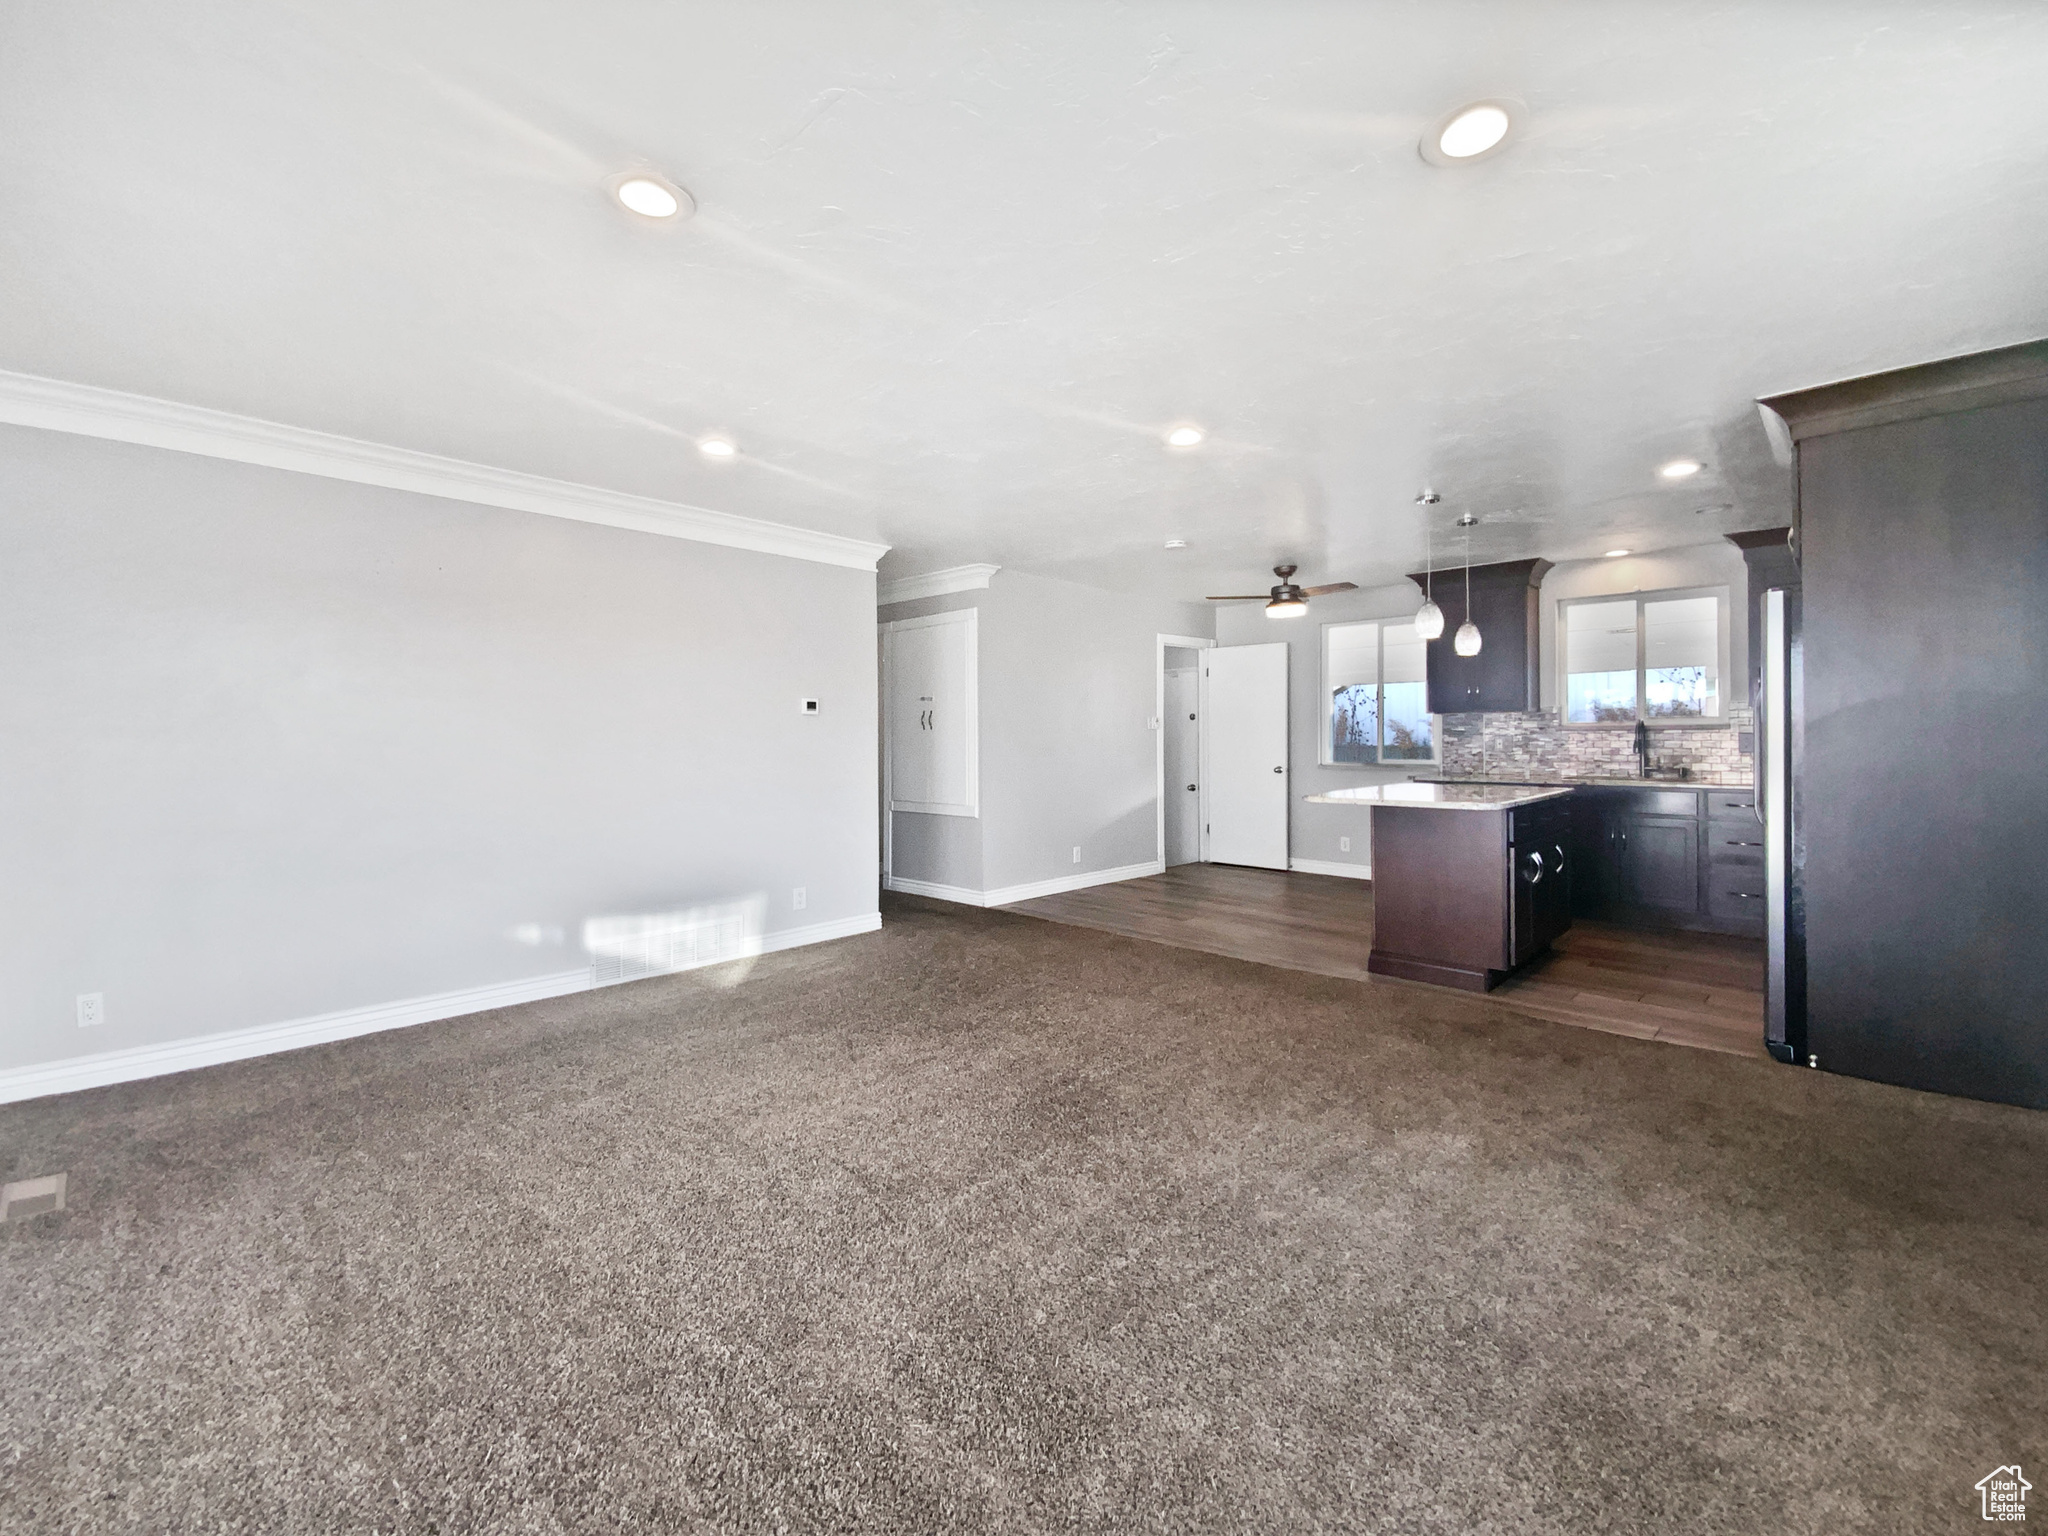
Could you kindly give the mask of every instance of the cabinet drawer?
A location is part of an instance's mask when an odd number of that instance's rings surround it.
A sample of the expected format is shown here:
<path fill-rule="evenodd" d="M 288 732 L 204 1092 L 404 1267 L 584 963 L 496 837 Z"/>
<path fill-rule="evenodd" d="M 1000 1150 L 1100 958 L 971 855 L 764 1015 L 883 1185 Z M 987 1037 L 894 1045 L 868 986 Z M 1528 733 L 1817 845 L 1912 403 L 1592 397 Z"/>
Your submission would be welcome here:
<path fill-rule="evenodd" d="M 1571 823 L 1570 800 L 1561 798 L 1513 809 L 1510 814 L 1510 843 L 1518 847 L 1540 842 L 1562 841 L 1568 837 Z"/>
<path fill-rule="evenodd" d="M 1717 821 L 1744 821 L 1756 825 L 1754 792 L 1746 789 L 1720 789 L 1707 791 L 1704 796 L 1708 818 Z"/>
<path fill-rule="evenodd" d="M 1746 826 L 1739 824 L 1710 823 L 1705 830 L 1705 846 L 1709 865 L 1762 865 L 1765 852 L 1761 829 L 1752 821 Z"/>
<path fill-rule="evenodd" d="M 1712 872 L 1708 900 L 1708 915 L 1713 919 L 1751 924 L 1760 932 L 1764 927 L 1767 910 L 1763 889 L 1762 872 L 1759 866 L 1753 879 L 1744 877 L 1744 871 L 1718 869 Z"/>

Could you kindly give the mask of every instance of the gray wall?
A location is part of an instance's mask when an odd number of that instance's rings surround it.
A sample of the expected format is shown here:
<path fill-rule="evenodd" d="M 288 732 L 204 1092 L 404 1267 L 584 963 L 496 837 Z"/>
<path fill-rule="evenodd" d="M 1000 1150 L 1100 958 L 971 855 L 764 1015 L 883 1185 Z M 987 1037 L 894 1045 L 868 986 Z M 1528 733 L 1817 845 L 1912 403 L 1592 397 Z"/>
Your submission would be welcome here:
<path fill-rule="evenodd" d="M 1721 681 L 1723 709 L 1748 706 L 1747 678 L 1746 569 L 1740 549 L 1721 538 L 1707 543 L 1611 559 L 1597 559 L 1561 563 L 1547 573 L 1541 589 L 1542 619 L 1542 708 L 1558 710 L 1557 604 L 1562 599 L 1709 586 L 1726 587 L 1730 604 L 1723 612 L 1723 632 L 1727 639 Z M 1455 601 L 1443 600 L 1452 625 L 1458 623 Z"/>
<path fill-rule="evenodd" d="M 1156 733 L 1147 726 L 1156 706 L 1157 636 L 1164 633 L 1201 637 L 1210 634 L 1213 617 L 1206 604 L 1149 600 L 1004 569 L 989 588 L 889 606 L 879 612 L 883 621 L 969 607 L 978 608 L 981 816 L 977 819 L 900 814 L 894 819 L 895 874 L 982 892 L 1147 862 L 1157 858 Z M 1079 865 L 1070 858 L 1075 844 L 1084 850 Z"/>
<path fill-rule="evenodd" d="M 1320 763 L 1322 718 L 1321 628 L 1333 622 L 1410 618 L 1423 601 L 1418 587 L 1403 583 L 1312 600 L 1309 614 L 1298 620 L 1269 620 L 1258 603 L 1219 605 L 1216 633 L 1219 645 L 1242 645 L 1284 640 L 1289 644 L 1291 760 L 1290 858 L 1328 863 L 1370 865 L 1369 811 L 1305 803 L 1306 796 L 1352 785 L 1403 781 L 1435 770 L 1422 767 L 1325 766 Z M 1542 701 L 1545 709 L 1556 709 L 1556 613 L 1559 599 L 1665 589 L 1726 585 L 1733 603 L 1723 622 L 1730 639 L 1723 680 L 1723 705 L 1746 706 L 1747 635 L 1742 622 L 1746 572 L 1739 549 L 1721 539 L 1712 543 L 1620 558 L 1563 563 L 1547 573 L 1542 588 Z M 1454 586 L 1448 580 L 1439 599 L 1453 628 L 1462 620 Z M 1347 854 L 1339 844 L 1347 836 L 1352 844 Z"/>
<path fill-rule="evenodd" d="M 575 969 L 583 920 L 761 894 L 770 933 L 874 912 L 876 904 L 874 577 L 862 572 L 30 429 L 0 427 L 0 1069 Z M 105 992 L 107 1023 L 76 1028 L 75 994 Z M 801 696 L 823 700 L 821 718 L 800 716 Z"/>

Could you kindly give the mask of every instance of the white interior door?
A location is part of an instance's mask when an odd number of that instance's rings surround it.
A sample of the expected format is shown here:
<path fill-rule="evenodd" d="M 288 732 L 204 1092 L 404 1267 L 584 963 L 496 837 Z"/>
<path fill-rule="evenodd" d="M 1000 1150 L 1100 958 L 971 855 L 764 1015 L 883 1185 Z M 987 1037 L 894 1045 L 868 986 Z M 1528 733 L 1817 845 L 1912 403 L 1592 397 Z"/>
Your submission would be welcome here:
<path fill-rule="evenodd" d="M 1287 869 L 1289 816 L 1287 644 L 1277 643 L 1215 648 L 1203 653 L 1202 749 L 1205 759 L 1207 859 L 1212 862 Z"/>
<path fill-rule="evenodd" d="M 1170 867 L 1201 860 L 1198 731 L 1198 669 L 1191 667 L 1164 674 L 1165 740 L 1163 794 L 1165 801 L 1165 863 Z"/>

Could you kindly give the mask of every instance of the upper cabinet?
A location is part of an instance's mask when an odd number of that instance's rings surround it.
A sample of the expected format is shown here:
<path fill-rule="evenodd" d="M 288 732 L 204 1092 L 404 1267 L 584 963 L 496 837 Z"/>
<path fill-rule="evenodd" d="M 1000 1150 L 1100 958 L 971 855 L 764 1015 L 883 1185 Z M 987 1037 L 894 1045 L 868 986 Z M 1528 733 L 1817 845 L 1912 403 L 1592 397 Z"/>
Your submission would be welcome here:
<path fill-rule="evenodd" d="M 1469 658 L 1456 654 L 1453 637 L 1466 619 L 1465 568 L 1437 569 L 1430 580 L 1445 616 L 1445 634 L 1426 645 L 1427 707 L 1432 714 L 1536 711 L 1540 706 L 1540 584 L 1553 563 L 1541 558 L 1470 567 L 1470 620 L 1481 630 L 1481 652 Z M 1423 586 L 1424 574 L 1411 573 L 1410 579 Z"/>
<path fill-rule="evenodd" d="M 978 812 L 977 610 L 970 608 L 882 625 L 886 798 L 890 811 L 973 816 Z"/>
<path fill-rule="evenodd" d="M 1746 623 L 1748 666 L 1745 701 L 1761 713 L 1761 681 L 1765 651 L 1762 614 L 1764 594 L 1774 588 L 1787 591 L 1789 603 L 1797 604 L 1802 582 L 1789 527 L 1777 528 L 1725 535 L 1743 554 L 1747 568 Z"/>

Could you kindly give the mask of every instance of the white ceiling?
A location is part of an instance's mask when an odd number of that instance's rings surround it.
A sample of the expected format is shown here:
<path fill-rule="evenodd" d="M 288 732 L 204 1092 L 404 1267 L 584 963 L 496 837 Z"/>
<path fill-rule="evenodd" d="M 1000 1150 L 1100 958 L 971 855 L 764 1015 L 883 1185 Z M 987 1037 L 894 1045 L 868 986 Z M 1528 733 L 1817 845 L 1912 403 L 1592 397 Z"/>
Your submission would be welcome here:
<path fill-rule="evenodd" d="M 2048 333 L 2048 5 L 1927 0 L 1915 4 L 1213 0 L 1208 3 L 475 3 L 0 2 L 0 367 L 149 394 L 441 454 L 895 544 L 885 576 L 973 560 L 1184 595 L 1259 589 L 1282 557 L 1312 580 L 1382 581 L 1419 563 L 1418 485 L 1481 515 L 1475 559 L 1677 545 L 1783 518 L 1786 492 L 1748 403 L 1757 395 Z M 1460 102 L 1500 94 L 1527 103 L 1517 142 L 1480 165 L 1438 170 L 1415 152 L 1423 127 Z M 655 165 L 698 196 L 699 217 L 674 228 L 641 227 L 603 199 L 603 178 Z M 1197 451 L 1168 452 L 1159 434 L 1184 418 L 1213 433 Z M 707 430 L 732 433 L 744 458 L 714 465 L 692 445 Z M 1674 488 L 1653 467 L 1683 453 L 1711 468 Z"/>

